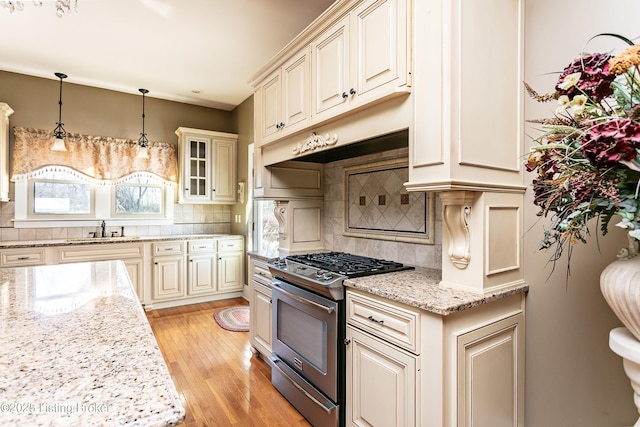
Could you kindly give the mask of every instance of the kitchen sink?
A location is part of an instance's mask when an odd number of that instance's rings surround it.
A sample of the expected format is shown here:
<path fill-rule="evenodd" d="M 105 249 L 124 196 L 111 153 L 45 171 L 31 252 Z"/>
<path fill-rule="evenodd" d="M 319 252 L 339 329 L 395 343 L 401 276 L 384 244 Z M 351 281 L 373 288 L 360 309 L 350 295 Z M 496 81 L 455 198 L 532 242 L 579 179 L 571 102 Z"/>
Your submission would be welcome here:
<path fill-rule="evenodd" d="M 87 237 L 69 238 L 64 240 L 67 242 L 79 242 L 77 243 L 93 242 L 97 243 L 104 242 L 131 241 L 140 239 L 140 236 L 123 236 L 125 237 L 117 236 L 112 237 Z"/>

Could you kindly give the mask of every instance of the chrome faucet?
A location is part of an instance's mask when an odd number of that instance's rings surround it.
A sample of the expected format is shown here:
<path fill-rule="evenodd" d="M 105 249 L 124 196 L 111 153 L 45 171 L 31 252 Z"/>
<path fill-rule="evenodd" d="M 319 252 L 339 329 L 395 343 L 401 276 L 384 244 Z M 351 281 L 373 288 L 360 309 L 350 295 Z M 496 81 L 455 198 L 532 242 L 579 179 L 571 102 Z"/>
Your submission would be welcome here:
<path fill-rule="evenodd" d="M 101 237 L 106 237 L 106 233 L 105 231 L 106 225 L 104 220 L 103 220 L 100 226 L 101 228 Z"/>

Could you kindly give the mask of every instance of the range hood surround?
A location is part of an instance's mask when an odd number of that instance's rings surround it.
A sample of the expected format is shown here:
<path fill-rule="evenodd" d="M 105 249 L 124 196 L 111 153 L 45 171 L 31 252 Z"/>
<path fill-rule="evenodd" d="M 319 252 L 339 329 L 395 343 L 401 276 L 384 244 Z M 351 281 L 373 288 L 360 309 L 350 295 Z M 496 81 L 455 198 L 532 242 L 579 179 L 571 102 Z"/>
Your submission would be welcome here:
<path fill-rule="evenodd" d="M 325 163 L 341 159 L 406 147 L 409 145 L 409 129 L 412 125 L 413 105 L 410 95 L 394 98 L 362 110 L 347 115 L 340 118 L 286 137 L 280 140 L 264 144 L 258 147 L 262 152 L 263 166 L 269 166 L 286 161 L 292 160 L 319 163 Z M 336 139 L 334 143 L 298 154 L 298 148 L 315 135 Z"/>

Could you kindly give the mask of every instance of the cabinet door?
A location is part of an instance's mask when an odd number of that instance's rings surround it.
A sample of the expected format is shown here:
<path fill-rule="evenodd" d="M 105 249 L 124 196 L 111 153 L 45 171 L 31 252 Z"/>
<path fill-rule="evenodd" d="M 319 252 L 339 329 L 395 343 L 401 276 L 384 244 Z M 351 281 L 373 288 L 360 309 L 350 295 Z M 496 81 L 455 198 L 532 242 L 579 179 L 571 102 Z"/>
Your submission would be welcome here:
<path fill-rule="evenodd" d="M 267 356 L 271 354 L 271 311 L 272 307 L 271 296 L 271 289 L 252 280 L 252 303 L 250 321 L 251 319 L 251 335 L 254 347 L 258 349 L 262 354 Z"/>
<path fill-rule="evenodd" d="M 182 148 L 184 154 L 182 187 L 183 201 L 191 203 L 201 203 L 210 201 L 212 197 L 212 186 L 210 172 L 212 166 L 211 159 L 212 154 L 211 143 L 211 138 L 203 137 L 192 135 L 186 135 L 186 139 Z"/>
<path fill-rule="evenodd" d="M 143 304 L 145 302 L 144 297 L 144 278 L 143 274 L 144 270 L 142 257 L 137 259 L 124 259 L 123 261 L 129 277 L 138 297 L 139 301 Z"/>
<path fill-rule="evenodd" d="M 516 427 L 524 425 L 524 316 L 520 314 L 491 324 L 459 336 L 457 340 L 458 348 L 457 364 L 458 392 L 457 412 L 458 418 L 456 426 Z"/>
<path fill-rule="evenodd" d="M 214 185 L 211 189 L 212 200 L 218 202 L 235 202 L 237 193 L 236 188 L 236 175 L 237 171 L 236 164 L 236 140 L 214 140 L 215 164 L 212 174 L 215 180 Z"/>
<path fill-rule="evenodd" d="M 268 77 L 259 89 L 259 93 L 260 104 L 257 109 L 259 112 L 257 127 L 258 132 L 263 140 L 270 140 L 272 135 L 275 135 L 280 129 L 282 121 L 281 114 L 282 99 L 281 76 L 281 71 L 278 69 Z"/>
<path fill-rule="evenodd" d="M 319 121 L 345 110 L 349 106 L 347 101 L 350 96 L 349 69 L 349 19 L 347 15 L 314 40 L 311 44 L 313 69 L 312 76 L 312 93 L 314 121 Z"/>
<path fill-rule="evenodd" d="M 241 252 L 218 253 L 218 292 L 226 292 L 242 290 L 242 265 L 243 253 Z"/>
<path fill-rule="evenodd" d="M 205 255 L 189 256 L 187 279 L 187 291 L 188 295 L 199 295 L 213 293 L 216 289 L 216 256 L 212 254 L 210 255 Z"/>
<path fill-rule="evenodd" d="M 295 55 L 282 66 L 282 118 L 284 127 L 282 128 L 283 134 L 290 133 L 307 125 L 310 118 L 309 110 L 310 106 L 310 84 L 309 53 L 308 49 L 304 49 Z"/>
<path fill-rule="evenodd" d="M 418 374 L 416 370 L 416 356 L 412 355 L 347 325 L 346 332 L 347 345 L 346 364 L 347 377 L 346 394 L 346 424 L 353 426 L 382 426 L 387 427 L 396 426 L 400 427 L 416 425 L 416 378 Z"/>
<path fill-rule="evenodd" d="M 162 257 L 154 257 L 152 289 L 153 287 L 153 300 L 167 300 L 180 298 L 184 296 L 184 260 L 183 256 L 164 256 Z"/>
<path fill-rule="evenodd" d="M 406 0 L 367 0 L 355 8 L 351 15 L 352 33 L 351 66 L 352 72 L 351 81 L 355 88 L 354 100 L 359 104 L 383 95 L 390 90 L 388 86 L 396 87 L 406 84 L 407 78 L 407 32 L 403 24 L 406 20 Z"/>

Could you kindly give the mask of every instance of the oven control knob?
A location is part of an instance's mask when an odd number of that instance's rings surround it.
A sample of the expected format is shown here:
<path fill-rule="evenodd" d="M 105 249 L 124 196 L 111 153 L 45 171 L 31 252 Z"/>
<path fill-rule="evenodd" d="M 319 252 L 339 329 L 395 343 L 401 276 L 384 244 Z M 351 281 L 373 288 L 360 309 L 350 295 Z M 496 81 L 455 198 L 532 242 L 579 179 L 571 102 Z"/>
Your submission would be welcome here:
<path fill-rule="evenodd" d="M 326 273 L 321 277 L 325 280 L 331 280 L 333 277 L 332 273 L 328 272 Z"/>
<path fill-rule="evenodd" d="M 323 270 L 317 270 L 315 273 L 316 278 L 322 278 L 325 274 L 326 272 Z"/>

